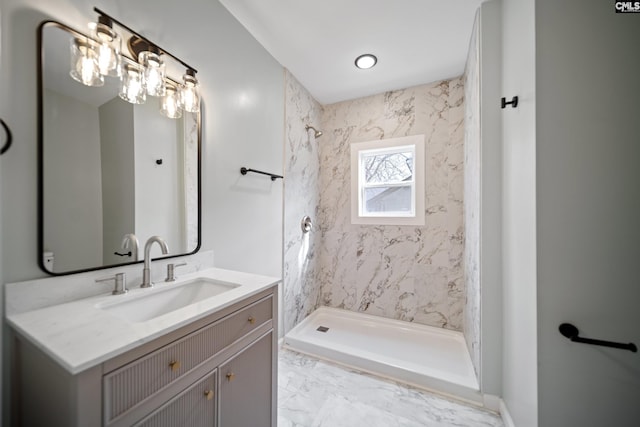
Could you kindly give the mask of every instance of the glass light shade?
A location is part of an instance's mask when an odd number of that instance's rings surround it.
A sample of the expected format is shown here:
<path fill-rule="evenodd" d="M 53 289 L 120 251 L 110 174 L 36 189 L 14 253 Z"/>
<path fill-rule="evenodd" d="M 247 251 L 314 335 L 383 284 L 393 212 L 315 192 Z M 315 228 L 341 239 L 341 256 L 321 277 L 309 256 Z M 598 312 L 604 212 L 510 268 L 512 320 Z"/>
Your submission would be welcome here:
<path fill-rule="evenodd" d="M 83 40 L 76 38 L 72 38 L 70 42 L 70 76 L 75 80 L 87 86 L 93 86 L 95 87 L 104 85 L 104 80 L 101 74 L 100 75 L 96 50 L 91 46 L 87 40 Z"/>
<path fill-rule="evenodd" d="M 171 86 L 166 86 L 166 92 L 161 102 L 161 113 L 167 117 L 176 119 L 182 117 L 182 110 L 180 104 L 179 95 L 175 87 Z"/>
<path fill-rule="evenodd" d="M 138 60 L 144 71 L 144 78 L 147 94 L 153 96 L 164 96 L 166 90 L 165 79 L 165 65 L 160 55 L 149 51 L 139 53 Z"/>
<path fill-rule="evenodd" d="M 92 34 L 93 38 L 99 42 L 96 48 L 98 56 L 98 62 L 100 73 L 106 76 L 117 77 L 121 77 L 121 57 L 120 53 L 121 49 L 121 38 L 113 29 L 101 22 L 94 24 Z"/>
<path fill-rule="evenodd" d="M 126 64 L 123 71 L 122 82 L 119 94 L 120 98 L 134 104 L 143 104 L 146 100 L 146 91 L 142 71 L 134 65 Z"/>
<path fill-rule="evenodd" d="M 196 79 L 193 71 L 189 70 L 183 77 L 183 84 L 180 89 L 180 101 L 184 110 L 188 112 L 199 112 L 200 108 L 200 90 L 198 80 Z"/>

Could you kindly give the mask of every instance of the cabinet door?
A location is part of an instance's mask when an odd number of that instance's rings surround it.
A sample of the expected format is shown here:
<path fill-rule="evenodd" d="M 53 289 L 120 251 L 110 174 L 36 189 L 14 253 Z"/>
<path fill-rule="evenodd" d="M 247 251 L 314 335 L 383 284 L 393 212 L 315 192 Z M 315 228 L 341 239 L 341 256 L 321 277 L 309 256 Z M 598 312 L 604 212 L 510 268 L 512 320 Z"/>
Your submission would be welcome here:
<path fill-rule="evenodd" d="M 135 426 L 152 427 L 174 427 L 178 426 L 201 427 L 214 427 L 216 416 L 216 401 L 215 397 L 216 371 L 214 370 L 198 381 L 141 421 Z"/>
<path fill-rule="evenodd" d="M 273 332 L 269 332 L 219 367 L 220 376 L 219 381 L 220 427 L 264 427 L 271 426 L 272 420 L 272 375 L 273 369 L 272 336 Z"/>

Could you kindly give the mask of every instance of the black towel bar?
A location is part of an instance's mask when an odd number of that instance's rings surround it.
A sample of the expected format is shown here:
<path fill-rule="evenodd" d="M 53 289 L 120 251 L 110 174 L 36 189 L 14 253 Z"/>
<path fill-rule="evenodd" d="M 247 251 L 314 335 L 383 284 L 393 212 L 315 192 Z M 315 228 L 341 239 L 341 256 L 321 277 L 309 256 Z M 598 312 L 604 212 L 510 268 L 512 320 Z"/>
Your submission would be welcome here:
<path fill-rule="evenodd" d="M 637 348 L 635 344 L 631 343 L 620 343 L 614 342 L 595 339 L 585 338 L 579 337 L 579 330 L 573 325 L 568 323 L 564 323 L 559 326 L 559 330 L 562 335 L 574 342 L 589 344 L 614 348 L 626 350 L 633 352 L 637 352 Z"/>
<path fill-rule="evenodd" d="M 267 172 L 256 170 L 244 167 L 241 167 L 240 172 L 242 175 L 246 175 L 249 172 L 265 175 L 270 177 L 272 181 L 274 181 L 278 178 L 283 178 L 283 176 L 269 173 Z"/>

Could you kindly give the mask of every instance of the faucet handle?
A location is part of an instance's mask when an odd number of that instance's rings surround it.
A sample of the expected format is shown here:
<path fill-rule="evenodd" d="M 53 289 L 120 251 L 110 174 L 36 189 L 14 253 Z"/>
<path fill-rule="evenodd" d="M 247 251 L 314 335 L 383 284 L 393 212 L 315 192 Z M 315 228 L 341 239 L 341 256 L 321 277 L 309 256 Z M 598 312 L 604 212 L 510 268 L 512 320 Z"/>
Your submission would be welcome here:
<path fill-rule="evenodd" d="M 167 265 L 167 276 L 165 280 L 165 282 L 172 282 L 176 280 L 175 272 L 175 268 L 183 266 L 185 266 L 188 264 L 185 262 L 177 264 L 175 264 L 171 263 Z"/>
<path fill-rule="evenodd" d="M 115 287 L 111 294 L 118 295 L 127 293 L 128 291 L 126 287 L 126 277 L 125 273 L 118 273 L 112 276 L 94 280 L 97 283 L 105 282 L 113 280 L 115 281 Z"/>

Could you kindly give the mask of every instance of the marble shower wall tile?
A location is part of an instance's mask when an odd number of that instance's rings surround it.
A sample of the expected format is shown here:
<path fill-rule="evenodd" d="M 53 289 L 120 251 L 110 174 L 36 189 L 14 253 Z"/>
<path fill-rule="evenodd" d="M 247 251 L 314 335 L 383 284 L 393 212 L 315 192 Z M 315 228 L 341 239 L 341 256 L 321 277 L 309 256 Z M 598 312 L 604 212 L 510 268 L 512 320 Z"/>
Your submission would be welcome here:
<path fill-rule="evenodd" d="M 479 48 L 477 34 L 478 30 L 476 17 L 464 76 L 465 82 L 465 111 L 464 162 L 465 238 L 464 263 L 465 267 L 464 276 L 466 291 L 466 301 L 464 309 L 464 319 L 463 326 L 464 334 L 474 367 L 478 374 L 480 367 L 480 306 L 481 302 L 480 277 L 480 180 L 480 120 L 479 111 L 480 107 L 479 78 Z"/>
<path fill-rule="evenodd" d="M 305 131 L 305 123 L 321 129 L 322 108 L 289 72 L 285 70 L 285 156 L 284 209 L 284 274 L 283 278 L 284 300 L 284 335 L 318 306 L 320 285 L 316 276 L 318 256 L 321 246 L 318 223 L 319 209 L 319 185 L 320 166 L 319 145 L 323 142 L 322 138 L 315 140 L 312 131 Z M 304 215 L 309 215 L 315 225 L 310 233 L 302 234 L 301 221 Z"/>
<path fill-rule="evenodd" d="M 325 106 L 322 118 L 323 135 L 320 145 L 320 204 L 318 212 L 318 223 L 322 241 L 316 276 L 322 286 L 319 304 L 457 330 L 462 328 L 464 301 L 464 274 L 463 265 L 464 243 L 463 208 L 464 111 L 464 82 L 462 78 L 448 80 Z M 426 225 L 421 227 L 411 226 L 381 226 L 351 225 L 350 220 L 350 147 L 352 143 L 412 135 L 424 134 L 426 138 Z"/>

